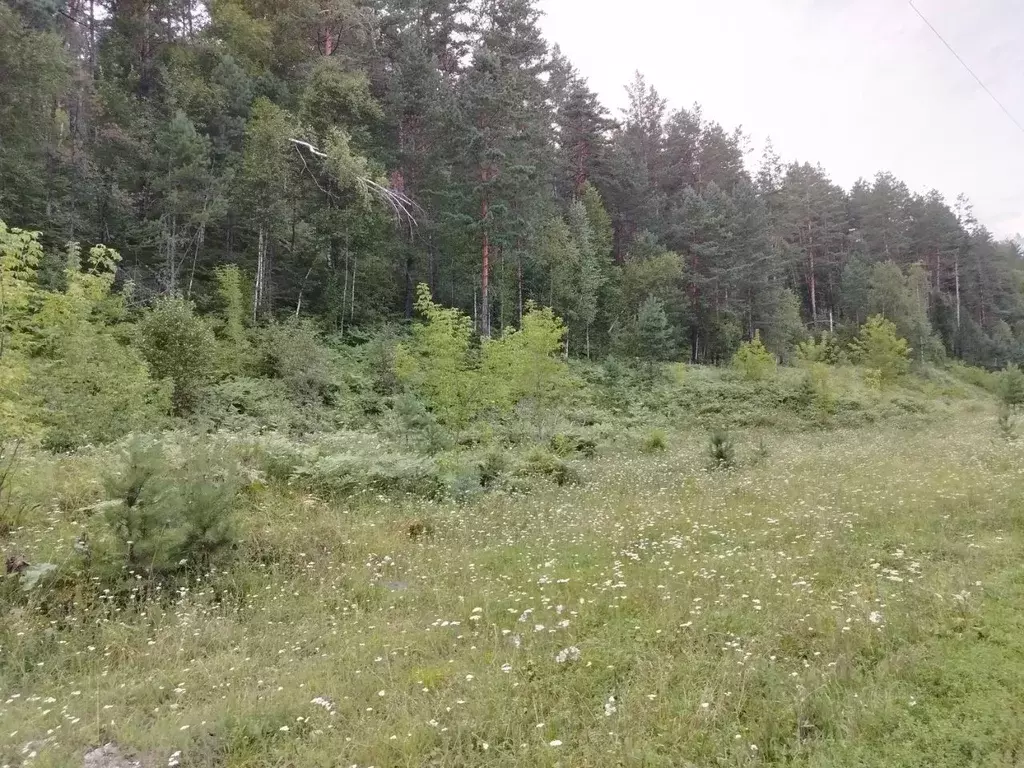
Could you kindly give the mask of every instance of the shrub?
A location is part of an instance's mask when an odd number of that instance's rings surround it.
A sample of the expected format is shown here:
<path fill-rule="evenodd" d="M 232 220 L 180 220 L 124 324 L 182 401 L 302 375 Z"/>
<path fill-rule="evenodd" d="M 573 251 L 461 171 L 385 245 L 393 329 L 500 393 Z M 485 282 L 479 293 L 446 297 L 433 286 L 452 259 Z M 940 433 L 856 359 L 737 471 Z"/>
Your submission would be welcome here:
<path fill-rule="evenodd" d="M 68 343 L 58 359 L 37 361 L 33 379 L 35 394 L 41 401 L 39 420 L 43 426 L 43 444 L 53 451 L 66 451 L 82 445 L 111 442 L 135 431 L 152 431 L 163 426 L 172 407 L 171 384 L 152 380 L 148 366 L 134 349 L 124 346 L 108 333 L 98 331 L 76 334 L 75 343 Z"/>
<path fill-rule="evenodd" d="M 542 439 L 548 418 L 557 407 L 565 403 L 575 385 L 562 354 L 566 328 L 561 320 L 549 309 L 542 309 L 530 305 L 523 317 L 521 330 L 509 329 L 498 339 L 484 341 L 480 384 L 491 405 L 506 414 L 515 411 L 522 413 Z"/>
<path fill-rule="evenodd" d="M 666 433 L 662 430 L 658 429 L 654 429 L 647 434 L 643 439 L 641 445 L 641 452 L 649 454 L 664 452 L 667 448 L 668 441 Z"/>
<path fill-rule="evenodd" d="M 880 315 L 870 317 L 861 329 L 858 337 L 851 345 L 855 360 L 870 371 L 876 371 L 878 383 L 883 386 L 897 380 L 908 372 L 909 368 L 910 349 L 906 340 L 898 336 L 895 324 Z"/>
<path fill-rule="evenodd" d="M 365 491 L 394 492 L 426 497 L 441 496 L 445 486 L 436 461 L 429 457 L 385 453 L 369 456 L 357 453 L 342 453 L 322 457 L 311 463 L 298 468 L 293 478 L 301 485 L 311 491 L 327 497 L 344 497 Z"/>
<path fill-rule="evenodd" d="M 6 538 L 12 530 L 18 527 L 22 524 L 27 507 L 14 500 L 13 484 L 15 471 L 21 447 L 20 441 L 14 441 L 6 442 L 0 439 L 0 540 Z"/>
<path fill-rule="evenodd" d="M 169 380 L 173 384 L 172 403 L 175 415 L 183 416 L 193 414 L 199 406 L 203 389 L 212 376 L 217 350 L 216 340 L 212 329 L 206 320 L 195 315 L 193 304 L 179 297 L 167 297 L 158 300 L 143 317 L 137 327 L 139 348 L 156 378 Z"/>
<path fill-rule="evenodd" d="M 552 452 L 561 457 L 567 457 L 577 454 L 590 458 L 594 457 L 597 452 L 597 443 L 594 439 L 574 434 L 559 433 L 552 436 L 547 443 Z"/>
<path fill-rule="evenodd" d="M 757 443 L 752 452 L 751 463 L 756 466 L 764 463 L 770 458 L 771 452 L 763 436 L 760 436 Z"/>
<path fill-rule="evenodd" d="M 336 388 L 331 372 L 331 354 L 314 323 L 310 320 L 291 318 L 282 323 L 273 323 L 259 332 L 257 353 L 260 374 L 283 381 L 293 398 L 302 404 L 324 404 L 330 402 Z"/>
<path fill-rule="evenodd" d="M 509 464 L 507 456 L 504 452 L 495 449 L 488 452 L 477 463 L 479 471 L 479 482 L 482 487 L 487 488 L 495 484 L 508 469 Z"/>
<path fill-rule="evenodd" d="M 204 390 L 202 405 L 197 417 L 205 424 L 214 428 L 238 432 L 251 430 L 279 432 L 298 435 L 336 428 L 335 414 L 329 410 L 309 405 L 303 406 L 291 400 L 289 388 L 282 381 L 240 376 L 229 378 L 208 387 Z"/>
<path fill-rule="evenodd" d="M 474 365 L 471 353 L 473 342 L 473 325 L 471 319 L 457 310 L 443 307 L 433 302 L 428 286 L 421 284 L 418 288 L 417 309 L 426 321 L 413 327 L 410 339 L 396 348 L 396 370 L 400 381 L 425 401 L 441 422 L 457 433 L 467 426 L 481 409 L 479 374 Z"/>
<path fill-rule="evenodd" d="M 222 322 L 219 329 L 219 366 L 225 373 L 239 374 L 245 369 L 252 351 L 246 328 L 246 310 L 243 292 L 241 272 L 236 265 L 218 267 L 215 273 Z"/>
<path fill-rule="evenodd" d="M 581 478 L 577 469 L 571 464 L 540 447 L 534 447 L 526 456 L 519 470 L 520 474 L 528 476 L 543 476 L 552 480 L 559 486 L 576 484 L 580 482 Z"/>
<path fill-rule="evenodd" d="M 997 419 L 997 430 L 1001 437 L 1008 441 L 1014 441 L 1017 437 L 1017 421 L 1016 417 L 1009 407 L 1004 405 L 1000 410 Z"/>
<path fill-rule="evenodd" d="M 822 331 L 819 341 L 812 338 L 806 340 L 798 344 L 796 354 L 798 362 L 808 365 L 819 363 L 830 365 L 837 365 L 842 362 L 843 354 L 839 341 L 835 335 Z"/>
<path fill-rule="evenodd" d="M 1016 365 L 1008 365 L 1006 369 L 999 375 L 998 393 L 1000 401 L 1004 407 L 1014 413 L 1024 402 L 1024 372 Z"/>
<path fill-rule="evenodd" d="M 727 432 L 720 430 L 715 430 L 710 434 L 707 451 L 710 469 L 727 469 L 735 466 L 735 450 L 733 440 Z"/>
<path fill-rule="evenodd" d="M 233 511 L 239 488 L 238 479 L 210 455 L 200 452 L 194 453 L 179 467 L 175 467 L 172 460 L 160 444 L 143 442 L 140 438 L 127 448 L 122 469 L 105 479 L 104 487 L 112 502 L 106 506 L 105 519 L 117 542 L 115 561 L 125 575 L 159 581 L 190 573 L 202 573 L 223 561 L 230 553 L 236 541 Z"/>
<path fill-rule="evenodd" d="M 804 374 L 801 390 L 801 398 L 806 406 L 810 406 L 819 418 L 826 418 L 834 414 L 837 408 L 837 400 L 831 378 L 830 369 L 826 364 L 819 362 L 809 364 Z"/>
<path fill-rule="evenodd" d="M 755 333 L 754 337 L 751 341 L 742 343 L 733 357 L 733 365 L 747 381 L 761 381 L 770 377 L 775 372 L 777 364 L 775 358 L 767 349 L 762 342 L 759 334 Z"/>

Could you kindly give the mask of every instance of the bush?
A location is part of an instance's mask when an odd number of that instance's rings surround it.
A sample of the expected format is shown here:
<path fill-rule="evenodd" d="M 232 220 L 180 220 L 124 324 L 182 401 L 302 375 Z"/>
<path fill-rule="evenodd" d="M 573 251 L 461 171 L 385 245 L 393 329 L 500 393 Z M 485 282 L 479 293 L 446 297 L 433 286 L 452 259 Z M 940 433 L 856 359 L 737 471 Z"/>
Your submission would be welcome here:
<path fill-rule="evenodd" d="M 804 374 L 801 392 L 805 405 L 813 409 L 815 415 L 821 418 L 826 418 L 836 413 L 837 405 L 837 400 L 831 380 L 830 368 L 825 364 L 820 362 L 809 364 Z"/>
<path fill-rule="evenodd" d="M 777 365 L 775 358 L 767 349 L 762 342 L 759 334 L 755 333 L 754 337 L 751 341 L 742 343 L 733 357 L 733 365 L 747 381 L 761 381 L 767 379 L 775 372 Z"/>
<path fill-rule="evenodd" d="M 186 574 L 203 573 L 225 560 L 236 542 L 233 511 L 239 488 L 238 478 L 209 455 L 201 452 L 193 454 L 177 469 L 161 444 L 144 442 L 140 439 L 132 443 L 126 452 L 121 470 L 105 479 L 104 487 L 111 500 L 106 506 L 105 521 L 115 537 L 117 549 L 114 561 L 124 575 L 159 581 Z"/>
<path fill-rule="evenodd" d="M 364 491 L 393 492 L 426 497 L 436 497 L 442 495 L 445 485 L 436 461 L 432 458 L 386 453 L 370 456 L 357 453 L 344 453 L 321 457 L 310 464 L 300 467 L 295 471 L 294 480 L 305 488 L 326 497 L 341 497 L 353 495 Z"/>
<path fill-rule="evenodd" d="M 526 476 L 542 476 L 551 479 L 559 486 L 577 484 L 582 480 L 576 467 L 542 448 L 536 446 L 526 456 L 519 469 L 520 474 Z"/>
<path fill-rule="evenodd" d="M 252 349 L 246 329 L 246 312 L 240 269 L 235 265 L 219 267 L 215 272 L 222 323 L 219 327 L 219 367 L 225 373 L 238 374 L 244 371 L 250 359 Z"/>
<path fill-rule="evenodd" d="M 1008 365 L 1006 369 L 999 375 L 998 393 L 1000 401 L 1004 407 L 1014 413 L 1024 402 L 1024 372 L 1016 365 Z"/>
<path fill-rule="evenodd" d="M 21 445 L 19 441 L 4 442 L 0 439 L 0 540 L 6 538 L 12 530 L 18 527 L 22 524 L 27 507 L 15 501 L 13 493 L 13 485 L 15 469 L 17 465 Z"/>
<path fill-rule="evenodd" d="M 649 454 L 664 452 L 667 448 L 668 443 L 666 433 L 662 430 L 656 429 L 649 432 L 643 439 L 641 445 L 641 452 Z"/>
<path fill-rule="evenodd" d="M 65 451 L 84 445 L 110 442 L 136 431 L 152 431 L 163 426 L 172 407 L 172 394 L 170 383 L 154 381 L 150 376 L 150 369 L 135 350 L 123 345 L 107 332 L 86 332 L 76 336 L 74 343 L 67 344 L 58 359 L 35 361 L 32 380 L 34 394 L 40 401 L 39 421 L 43 427 L 43 445 L 51 450 Z"/>
<path fill-rule="evenodd" d="M 910 350 L 906 340 L 898 336 L 895 324 L 880 315 L 870 317 L 861 329 L 858 338 L 850 345 L 856 361 L 871 371 L 877 372 L 874 376 L 880 386 L 893 383 L 909 371 Z"/>
<path fill-rule="evenodd" d="M 314 323 L 305 319 L 291 318 L 283 323 L 274 323 L 261 330 L 258 336 L 257 356 L 259 361 L 259 371 L 262 375 L 283 381 L 293 398 L 303 404 L 330 404 L 336 388 L 331 371 L 331 354 Z"/>
<path fill-rule="evenodd" d="M 169 380 L 173 384 L 172 403 L 175 415 L 184 416 L 194 413 L 200 405 L 202 390 L 213 374 L 217 352 L 216 340 L 212 329 L 206 320 L 195 315 L 193 304 L 179 297 L 168 297 L 157 300 L 152 309 L 145 314 L 137 326 L 139 348 L 156 378 Z"/>
<path fill-rule="evenodd" d="M 482 487 L 487 488 L 495 484 L 508 469 L 509 464 L 507 456 L 504 452 L 497 450 L 491 450 L 480 459 L 477 464 L 479 471 L 479 482 Z"/>
<path fill-rule="evenodd" d="M 796 354 L 798 362 L 808 365 L 819 363 L 830 365 L 838 365 L 842 363 L 844 357 L 840 343 L 836 336 L 827 332 L 822 332 L 818 341 L 813 338 L 805 340 L 798 345 Z"/>
<path fill-rule="evenodd" d="M 575 434 L 558 433 L 552 436 L 548 442 L 549 449 L 559 457 L 567 457 L 577 454 L 590 458 L 594 457 L 597 452 L 597 444 L 595 440 Z"/>
<path fill-rule="evenodd" d="M 292 401 L 287 386 L 281 381 L 239 376 L 230 378 L 205 388 L 201 409 L 198 415 L 204 423 L 215 428 L 237 432 L 251 430 L 279 432 L 300 435 L 335 427 L 329 411 L 311 406 L 302 407 Z"/>
<path fill-rule="evenodd" d="M 1017 437 L 1017 421 L 1016 417 L 1009 407 L 1004 405 L 1000 410 L 997 419 L 997 430 L 1000 436 L 1005 440 L 1013 442 Z"/>
<path fill-rule="evenodd" d="M 721 430 L 715 430 L 709 437 L 708 449 L 709 465 L 711 469 L 727 469 L 735 466 L 735 450 L 733 440 L 729 434 Z"/>

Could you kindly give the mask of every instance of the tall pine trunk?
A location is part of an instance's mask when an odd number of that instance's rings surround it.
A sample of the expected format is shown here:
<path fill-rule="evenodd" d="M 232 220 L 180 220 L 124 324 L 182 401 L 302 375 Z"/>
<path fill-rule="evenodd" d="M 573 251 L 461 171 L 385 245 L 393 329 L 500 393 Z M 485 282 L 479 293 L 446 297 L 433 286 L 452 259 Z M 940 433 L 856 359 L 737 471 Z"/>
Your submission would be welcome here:
<path fill-rule="evenodd" d="M 480 308 L 480 333 L 485 336 L 490 336 L 490 314 L 489 291 L 490 265 L 490 244 L 488 224 L 489 202 L 486 192 L 481 201 L 482 244 L 481 285 Z M 488 179 L 488 175 L 485 169 L 482 173 L 482 180 L 486 183 Z"/>

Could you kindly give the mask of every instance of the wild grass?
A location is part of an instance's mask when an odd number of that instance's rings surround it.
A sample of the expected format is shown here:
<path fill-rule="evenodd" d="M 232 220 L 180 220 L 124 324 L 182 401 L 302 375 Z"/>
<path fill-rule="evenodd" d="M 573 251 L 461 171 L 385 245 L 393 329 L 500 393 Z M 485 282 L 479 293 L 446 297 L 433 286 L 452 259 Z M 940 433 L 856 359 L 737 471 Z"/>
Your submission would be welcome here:
<path fill-rule="evenodd" d="M 4 584 L 5 615 L 0 625 L 0 766 L 80 766 L 86 748 L 113 741 L 151 766 L 164 766 L 179 749 L 181 766 L 758 766 L 1010 766 L 1024 756 L 1024 587 L 1019 568 L 1024 552 L 1024 444 L 997 440 L 994 408 L 905 429 L 733 432 L 739 460 L 731 472 L 707 472 L 705 430 L 679 434 L 658 453 L 611 451 L 580 464 L 584 485 L 547 483 L 527 495 L 495 491 L 468 502 L 365 494 L 347 498 L 277 482 L 251 491 L 236 563 L 161 601 L 104 600 L 36 590 L 26 596 Z M 103 496 L 93 479 L 110 457 L 102 451 L 58 460 L 37 459 L 22 481 L 50 501 L 13 533 L 10 544 L 31 563 L 68 561 L 88 506 Z"/>

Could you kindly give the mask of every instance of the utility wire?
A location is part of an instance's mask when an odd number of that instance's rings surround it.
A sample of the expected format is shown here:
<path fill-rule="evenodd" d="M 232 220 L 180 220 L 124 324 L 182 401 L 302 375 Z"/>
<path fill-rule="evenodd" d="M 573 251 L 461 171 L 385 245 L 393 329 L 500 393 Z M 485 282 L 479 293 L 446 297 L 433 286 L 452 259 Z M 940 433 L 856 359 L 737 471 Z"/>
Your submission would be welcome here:
<path fill-rule="evenodd" d="M 907 0 L 910 6 L 938 38 L 988 95 L 993 100 L 1020 131 L 1024 134 L 1024 126 L 986 85 L 981 79 L 921 11 L 917 7 L 913 0 Z"/>

